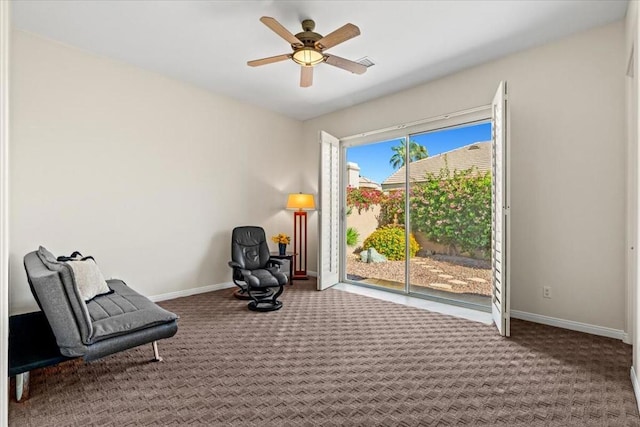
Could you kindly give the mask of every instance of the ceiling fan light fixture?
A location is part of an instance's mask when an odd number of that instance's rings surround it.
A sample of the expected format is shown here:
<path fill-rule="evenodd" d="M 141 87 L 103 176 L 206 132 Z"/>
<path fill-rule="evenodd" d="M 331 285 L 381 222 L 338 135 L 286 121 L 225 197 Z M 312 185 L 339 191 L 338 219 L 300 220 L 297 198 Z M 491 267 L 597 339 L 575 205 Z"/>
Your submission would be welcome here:
<path fill-rule="evenodd" d="M 307 66 L 307 67 L 316 65 L 325 60 L 324 55 L 319 51 L 313 48 L 309 47 L 305 47 L 295 51 L 292 56 L 293 61 L 302 66 Z"/>

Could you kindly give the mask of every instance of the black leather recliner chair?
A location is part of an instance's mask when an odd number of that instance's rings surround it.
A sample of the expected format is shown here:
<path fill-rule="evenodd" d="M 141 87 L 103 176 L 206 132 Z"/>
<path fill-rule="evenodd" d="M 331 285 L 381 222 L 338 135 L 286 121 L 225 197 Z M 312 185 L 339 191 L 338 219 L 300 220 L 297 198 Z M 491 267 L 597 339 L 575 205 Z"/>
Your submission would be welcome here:
<path fill-rule="evenodd" d="M 276 299 L 284 292 L 284 286 L 288 281 L 287 275 L 279 271 L 282 264 L 281 260 L 271 258 L 264 230 L 263 228 L 254 226 L 235 227 L 232 234 L 232 241 L 231 250 L 232 260 L 228 264 L 233 270 L 233 281 L 240 288 L 235 294 L 236 298 L 253 300 L 247 305 L 249 309 L 256 311 L 268 311 L 279 310 L 282 306 L 282 302 Z M 279 288 L 274 293 L 270 288 Z"/>

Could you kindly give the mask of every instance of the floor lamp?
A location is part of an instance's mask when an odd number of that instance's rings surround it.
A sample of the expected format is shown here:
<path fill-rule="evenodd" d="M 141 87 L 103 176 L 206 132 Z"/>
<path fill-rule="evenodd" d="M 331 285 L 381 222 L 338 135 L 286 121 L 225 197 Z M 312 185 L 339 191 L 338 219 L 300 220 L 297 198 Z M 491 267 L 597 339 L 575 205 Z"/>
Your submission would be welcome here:
<path fill-rule="evenodd" d="M 293 280 L 304 280 L 308 279 L 307 270 L 307 214 L 306 210 L 315 210 L 315 204 L 313 194 L 293 193 L 289 194 L 286 209 L 295 210 L 294 215 L 294 237 L 293 241 L 294 265 Z"/>

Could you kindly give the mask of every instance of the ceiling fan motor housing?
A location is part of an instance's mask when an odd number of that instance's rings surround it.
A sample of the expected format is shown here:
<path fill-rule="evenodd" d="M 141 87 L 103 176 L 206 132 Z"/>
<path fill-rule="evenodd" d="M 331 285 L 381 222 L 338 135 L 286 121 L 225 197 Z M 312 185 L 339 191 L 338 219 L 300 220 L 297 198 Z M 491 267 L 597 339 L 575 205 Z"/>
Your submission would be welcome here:
<path fill-rule="evenodd" d="M 323 36 L 313 31 L 315 27 L 315 21 L 308 19 L 302 21 L 302 25 L 303 31 L 294 36 L 301 41 L 305 47 L 315 47 L 315 42 L 323 38 Z"/>

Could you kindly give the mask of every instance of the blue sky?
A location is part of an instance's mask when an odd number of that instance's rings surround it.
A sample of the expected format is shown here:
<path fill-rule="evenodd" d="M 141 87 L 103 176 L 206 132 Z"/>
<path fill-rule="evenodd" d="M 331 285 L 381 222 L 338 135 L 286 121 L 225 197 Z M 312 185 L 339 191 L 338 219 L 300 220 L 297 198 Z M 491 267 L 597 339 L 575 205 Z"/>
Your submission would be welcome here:
<path fill-rule="evenodd" d="M 420 144 L 426 147 L 430 156 L 453 150 L 453 149 L 476 142 L 491 140 L 491 123 L 481 124 L 414 135 L 411 138 Z M 347 161 L 357 163 L 361 169 L 359 174 L 376 182 L 381 183 L 395 171 L 389 164 L 389 160 L 393 154 L 391 147 L 399 144 L 399 139 L 347 148 Z"/>

